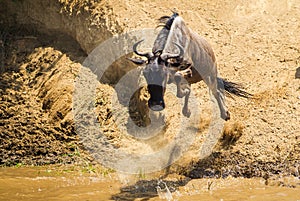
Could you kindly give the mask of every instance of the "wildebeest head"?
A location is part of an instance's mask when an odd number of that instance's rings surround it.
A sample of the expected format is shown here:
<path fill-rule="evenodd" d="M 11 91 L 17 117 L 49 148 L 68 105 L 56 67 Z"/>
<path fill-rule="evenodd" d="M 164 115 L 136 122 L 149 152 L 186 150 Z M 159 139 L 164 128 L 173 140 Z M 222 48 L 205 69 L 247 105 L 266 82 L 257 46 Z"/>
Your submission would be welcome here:
<path fill-rule="evenodd" d="M 179 45 L 175 45 L 180 48 L 180 54 L 161 54 L 161 52 L 149 53 L 142 53 L 137 51 L 137 46 L 144 40 L 142 40 L 133 45 L 133 49 L 136 54 L 147 58 L 147 60 L 137 59 L 130 58 L 131 61 L 138 65 L 144 65 L 145 63 L 145 67 L 143 70 L 143 74 L 146 80 L 147 84 L 148 91 L 150 95 L 150 99 L 148 101 L 148 105 L 152 110 L 156 111 L 160 111 L 165 108 L 164 95 L 169 74 L 168 67 L 168 61 L 171 59 L 177 59 L 182 57 L 183 53 L 183 49 Z"/>

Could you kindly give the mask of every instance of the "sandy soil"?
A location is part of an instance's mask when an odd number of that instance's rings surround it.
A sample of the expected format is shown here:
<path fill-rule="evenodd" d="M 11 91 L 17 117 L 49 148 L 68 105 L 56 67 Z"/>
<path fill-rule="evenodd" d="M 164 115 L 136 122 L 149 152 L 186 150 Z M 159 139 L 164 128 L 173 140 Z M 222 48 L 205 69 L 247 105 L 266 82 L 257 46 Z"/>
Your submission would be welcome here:
<path fill-rule="evenodd" d="M 300 80 L 296 78 L 296 70 L 300 65 L 299 21 L 300 17 L 298 0 L 224 1 L 167 1 L 137 1 L 117 0 L 106 2 L 61 0 L 48 5 L 37 2 L 3 1 L 5 12 L 1 12 L 1 24 L 0 53 L 2 58 L 0 84 L 1 101 L 0 108 L 0 165 L 64 163 L 73 163 L 81 160 L 90 161 L 74 130 L 74 123 L 72 109 L 72 94 L 74 90 L 74 81 L 80 69 L 80 64 L 89 52 L 101 42 L 115 34 L 136 29 L 157 27 L 157 19 L 162 16 L 171 14 L 170 9 L 176 9 L 191 28 L 210 42 L 216 54 L 220 76 L 242 84 L 246 90 L 255 95 L 253 99 L 226 99 L 232 118 L 226 125 L 217 145 L 209 157 L 199 160 L 199 148 L 203 142 L 210 121 L 209 96 L 206 87 L 200 83 L 192 86 L 202 108 L 201 119 L 196 139 L 190 148 L 179 160 L 168 169 L 169 173 L 175 172 L 192 178 L 237 176 L 248 177 L 260 176 L 266 179 L 275 176 L 289 175 L 300 177 Z M 111 85 L 99 83 L 98 100 L 95 105 L 99 115 L 98 120 L 113 145 L 136 151 L 143 150 L 136 147 L 146 147 L 143 151 L 158 149 L 153 144 L 157 143 L 161 145 L 166 143 L 165 138 L 152 142 L 137 142 L 120 132 L 111 115 L 112 110 L 109 97 L 114 91 Z M 117 77 L 125 73 L 121 66 L 127 63 L 121 59 L 114 65 L 111 77 Z M 168 125 L 178 121 L 179 112 L 175 111 L 166 121 Z M 167 139 L 171 138 L 176 126 L 168 126 L 165 135 Z M 147 96 L 143 95 L 137 99 L 144 105 Z M 168 104 L 177 104 L 172 102 L 170 95 Z M 28 12 L 28 6 L 32 6 L 32 12 Z M 139 110 L 133 106 L 140 104 L 132 104 L 133 110 Z M 46 16 L 53 17 L 51 22 Z"/>

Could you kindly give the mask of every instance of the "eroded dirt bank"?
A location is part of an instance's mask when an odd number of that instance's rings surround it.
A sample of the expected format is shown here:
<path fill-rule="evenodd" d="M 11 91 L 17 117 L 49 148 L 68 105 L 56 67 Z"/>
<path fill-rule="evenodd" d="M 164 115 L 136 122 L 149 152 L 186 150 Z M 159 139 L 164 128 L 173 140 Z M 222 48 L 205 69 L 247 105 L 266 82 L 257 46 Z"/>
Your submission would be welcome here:
<path fill-rule="evenodd" d="M 299 2 L 290 0 L 286 1 L 240 1 L 184 2 L 180 3 L 155 1 L 150 2 L 136 1 L 37 1 L 1 1 L 1 36 L 0 40 L 2 61 L 1 66 L 0 90 L 1 94 L 0 117 L 1 152 L 0 159 L 1 165 L 29 164 L 70 163 L 89 158 L 82 149 L 74 129 L 72 109 L 72 94 L 74 90 L 74 81 L 79 70 L 81 62 L 96 45 L 115 34 L 130 30 L 157 26 L 156 19 L 165 14 L 175 5 L 180 14 L 194 31 L 206 37 L 213 47 L 217 57 L 220 74 L 230 80 L 242 83 L 249 92 L 254 94 L 254 99 L 239 99 L 226 101 L 233 117 L 226 125 L 219 143 L 210 156 L 199 161 L 199 149 L 206 133 L 210 121 L 209 98 L 206 87 L 202 84 L 195 84 L 193 88 L 202 108 L 200 129 L 196 140 L 184 156 L 168 170 L 193 178 L 237 176 L 248 177 L 260 176 L 266 178 L 278 175 L 291 175 L 299 178 L 300 156 L 300 80 L 295 78 L 296 69 L 300 66 L 299 21 Z M 120 133 L 111 116 L 110 96 L 113 91 L 112 86 L 100 83 L 97 106 L 100 121 L 106 134 L 115 146 L 137 146 L 133 140 Z M 139 142 L 138 147 L 153 148 L 153 144 Z M 167 138 L 171 138 L 174 127 L 168 127 Z M 121 60 L 115 65 L 114 70 L 127 63 Z M 174 115 L 166 121 L 176 122 L 177 114 Z M 125 72 L 123 68 L 114 72 L 119 75 Z M 164 144 L 164 140 L 158 142 Z"/>

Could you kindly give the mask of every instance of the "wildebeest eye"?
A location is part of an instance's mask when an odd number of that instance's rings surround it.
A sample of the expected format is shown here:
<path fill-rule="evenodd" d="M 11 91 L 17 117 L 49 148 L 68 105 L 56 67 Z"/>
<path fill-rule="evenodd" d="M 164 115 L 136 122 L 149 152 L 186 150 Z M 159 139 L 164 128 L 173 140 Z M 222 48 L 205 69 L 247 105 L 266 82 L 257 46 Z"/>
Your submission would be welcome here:
<path fill-rule="evenodd" d="M 180 63 L 172 63 L 171 66 L 174 67 L 178 67 L 182 64 Z"/>
<path fill-rule="evenodd" d="M 171 66 L 173 67 L 177 67 L 179 71 L 180 70 L 184 70 L 191 67 L 192 64 L 189 62 L 184 61 L 180 63 L 172 63 Z"/>

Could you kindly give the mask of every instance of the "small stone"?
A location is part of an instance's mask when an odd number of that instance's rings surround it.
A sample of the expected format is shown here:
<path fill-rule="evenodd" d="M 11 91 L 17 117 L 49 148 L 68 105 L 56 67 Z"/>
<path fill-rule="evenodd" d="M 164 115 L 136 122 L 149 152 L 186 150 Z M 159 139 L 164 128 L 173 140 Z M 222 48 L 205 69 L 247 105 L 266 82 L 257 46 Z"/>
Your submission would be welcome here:
<path fill-rule="evenodd" d="M 295 77 L 296 79 L 300 79 L 300 68 L 299 66 L 296 70 Z"/>

